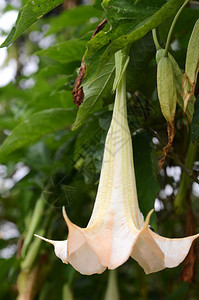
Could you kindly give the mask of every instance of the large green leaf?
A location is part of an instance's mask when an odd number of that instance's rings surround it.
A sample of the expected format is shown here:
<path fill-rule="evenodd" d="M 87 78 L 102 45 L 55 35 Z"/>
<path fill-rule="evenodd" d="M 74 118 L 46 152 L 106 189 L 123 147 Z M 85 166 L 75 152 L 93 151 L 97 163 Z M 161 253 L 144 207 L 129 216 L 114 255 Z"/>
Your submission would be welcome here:
<path fill-rule="evenodd" d="M 55 62 L 54 64 L 51 64 L 41 69 L 40 70 L 35 76 L 35 77 L 40 78 L 45 78 L 54 77 L 58 75 L 63 74 L 67 76 L 71 75 L 78 66 L 79 68 L 79 61 L 73 61 L 69 63 L 59 63 Z"/>
<path fill-rule="evenodd" d="M 0 47 L 6 47 L 8 46 L 20 36 L 23 32 L 44 15 L 63 2 L 65 1 L 63 0 L 33 0 L 28 0 L 24 6 L 19 12 L 16 22 L 14 26 L 11 30 L 5 41 L 0 45 Z"/>
<path fill-rule="evenodd" d="M 141 38 L 151 30 L 156 27 L 173 14 L 175 14 L 179 7 L 184 1 L 182 0 L 171 0 L 167 2 L 160 0 L 150 0 L 136 1 L 104 0 L 103 3 L 104 8 L 107 14 L 107 19 L 111 26 L 107 33 L 103 31 L 96 35 L 88 44 L 88 48 L 85 55 L 85 60 L 87 67 L 87 78 L 85 78 L 85 82 L 92 81 L 94 77 L 96 77 L 98 73 L 103 66 L 110 58 L 113 54 L 119 50 Z"/>
<path fill-rule="evenodd" d="M 63 11 L 59 16 L 51 18 L 49 22 L 50 28 L 47 33 L 47 34 L 51 34 L 67 28 L 69 26 L 81 26 L 87 22 L 91 19 L 92 22 L 99 17 L 101 17 L 102 13 L 102 12 L 96 9 L 89 5 L 81 5 L 72 9 Z"/>
<path fill-rule="evenodd" d="M 112 87 L 114 78 L 115 70 L 115 60 L 113 59 L 105 65 L 103 69 L 95 80 L 84 87 L 84 101 L 80 106 L 75 122 L 73 129 L 75 129 L 81 125 L 88 115 L 89 114 L 94 112 L 100 109 L 103 105 L 103 100 L 108 96 L 106 95 L 111 95 Z"/>
<path fill-rule="evenodd" d="M 80 106 L 74 126 L 74 129 L 83 123 L 87 116 L 89 114 L 100 109 L 103 105 L 103 102 L 109 102 L 112 95 L 112 86 L 115 66 L 114 65 L 114 59 L 112 58 L 110 62 L 105 65 L 105 66 L 96 79 L 84 87 L 85 98 L 83 104 Z M 129 64 L 127 68 L 127 87 L 128 91 L 133 92 L 142 86 L 146 93 L 146 80 L 148 67 L 147 67 L 150 61 L 155 54 L 155 49 L 151 34 L 149 34 L 139 40 L 135 42 L 132 46 L 130 50 L 131 58 Z"/>
<path fill-rule="evenodd" d="M 149 64 L 152 59 L 155 55 L 155 48 L 151 33 L 149 33 L 146 35 L 141 39 L 132 44 L 132 46 L 130 50 L 130 60 L 127 69 L 127 90 L 130 92 L 134 92 L 137 90 L 143 89 L 142 90 L 146 96 L 147 88 L 146 84 L 149 79 L 148 76 L 149 68 Z M 153 89 L 155 87 L 152 87 L 152 91 Z"/>
<path fill-rule="evenodd" d="M 5 140 L 0 148 L 0 160 L 4 160 L 5 157 L 10 153 L 22 147 L 30 144 L 41 139 L 45 135 L 64 128 L 70 124 L 74 122 L 75 114 L 74 110 L 70 109 L 65 109 L 56 108 L 52 109 L 46 110 L 33 114 L 27 120 L 15 127 L 11 133 Z"/>
<path fill-rule="evenodd" d="M 55 45 L 43 50 L 40 50 L 34 54 L 46 56 L 55 60 L 62 63 L 67 63 L 75 61 L 81 61 L 83 55 L 85 51 L 87 41 L 83 40 L 82 40 L 72 39 L 74 40 L 69 40 Z"/>

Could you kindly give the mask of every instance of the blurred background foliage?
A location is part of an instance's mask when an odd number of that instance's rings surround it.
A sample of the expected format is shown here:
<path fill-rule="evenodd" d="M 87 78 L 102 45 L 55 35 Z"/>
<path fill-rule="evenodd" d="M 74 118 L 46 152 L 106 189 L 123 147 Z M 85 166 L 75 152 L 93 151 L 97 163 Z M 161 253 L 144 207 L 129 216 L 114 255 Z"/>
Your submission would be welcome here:
<path fill-rule="evenodd" d="M 21 29 L 18 39 L 2 53 L 5 57 L 0 66 L 0 162 L 0 299 L 75 299 L 80 300 L 93 299 L 104 299 L 108 283 L 108 270 L 100 275 L 84 276 L 75 271 L 70 265 L 65 265 L 54 255 L 53 248 L 32 235 L 37 233 L 53 239 L 67 239 L 67 229 L 60 209 L 64 205 L 71 220 L 80 226 L 85 227 L 89 219 L 94 202 L 99 178 L 106 134 L 111 120 L 114 96 L 112 89 L 114 74 L 114 63 L 110 62 L 101 71 L 101 76 L 95 76 L 88 87 L 85 82 L 85 101 L 82 111 L 89 110 L 85 117 L 79 114 L 77 130 L 71 130 L 78 110 L 72 100 L 72 91 L 86 46 L 98 24 L 106 17 L 101 7 L 101 1 L 96 1 L 94 7 L 92 1 L 76 0 L 56 1 L 57 5 L 50 7 L 53 1 L 48 1 L 34 11 L 37 22 Z M 199 232 L 199 175 L 199 155 L 198 150 L 199 126 L 198 122 L 199 108 L 199 98 L 196 102 L 192 126 L 178 106 L 175 123 L 176 135 L 172 150 L 168 156 L 162 170 L 158 174 L 158 161 L 162 155 L 162 149 L 167 143 L 167 125 L 161 113 L 157 96 L 155 48 L 150 31 L 131 45 L 129 66 L 127 72 L 127 91 L 129 124 L 133 139 L 136 178 L 140 207 L 144 217 L 152 207 L 156 207 L 151 223 L 152 228 L 161 235 L 168 237 L 181 237 Z M 117 282 L 120 299 L 188 299 L 192 300 L 199 299 L 199 269 L 197 265 L 197 246 L 195 243 L 186 261 L 178 267 L 147 276 L 136 262 L 130 259 L 117 270 Z M 180 67 L 184 69 L 187 46 L 192 29 L 199 15 L 199 1 L 191 1 L 180 16 L 174 31 L 170 51 L 177 61 Z M 29 5 L 30 1 L 11 0 L 7 1 L 0 1 L 0 24 L 1 42 L 5 39 L 11 28 L 6 28 L 6 18 L 15 14 L 25 5 Z M 157 32 L 163 48 L 173 16 L 159 23 Z M 139 1 L 142 12 L 146 7 L 146 2 Z M 90 109 L 89 100 L 95 102 L 95 110 Z M 13 74 L 6 83 L 6 75 L 9 70 Z M 102 32 L 107 32 L 110 25 L 106 25 Z M 13 33 L 8 44 L 14 39 Z M 114 16 L 109 13 L 111 22 Z M 120 22 L 120 11 L 117 18 Z M 160 1 L 159 6 L 166 2 Z M 192 134 L 195 140 L 192 144 Z M 23 21 L 20 26 L 25 26 Z"/>

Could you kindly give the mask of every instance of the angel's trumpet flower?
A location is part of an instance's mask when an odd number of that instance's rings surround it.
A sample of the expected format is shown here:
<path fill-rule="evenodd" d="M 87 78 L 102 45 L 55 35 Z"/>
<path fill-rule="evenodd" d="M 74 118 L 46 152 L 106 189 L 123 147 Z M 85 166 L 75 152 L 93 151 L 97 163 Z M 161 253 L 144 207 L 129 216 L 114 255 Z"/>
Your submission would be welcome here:
<path fill-rule="evenodd" d="M 128 127 L 126 101 L 126 80 L 124 72 L 116 91 L 116 96 L 111 124 L 106 138 L 103 161 L 99 184 L 95 203 L 92 215 L 86 228 L 81 228 L 71 222 L 63 208 L 63 214 L 69 230 L 68 241 L 54 241 L 39 237 L 42 239 L 54 245 L 56 255 L 65 263 L 69 263 L 78 271 L 83 274 L 102 273 L 106 268 L 115 269 L 126 261 L 130 256 L 138 262 L 143 268 L 146 273 L 156 272 L 167 267 L 171 268 L 177 266 L 186 256 L 194 239 L 196 239 L 199 235 L 196 235 L 180 239 L 172 239 L 164 238 L 156 234 L 148 228 L 151 211 L 144 222 L 143 218 L 138 205 L 134 167 L 131 135 Z"/>

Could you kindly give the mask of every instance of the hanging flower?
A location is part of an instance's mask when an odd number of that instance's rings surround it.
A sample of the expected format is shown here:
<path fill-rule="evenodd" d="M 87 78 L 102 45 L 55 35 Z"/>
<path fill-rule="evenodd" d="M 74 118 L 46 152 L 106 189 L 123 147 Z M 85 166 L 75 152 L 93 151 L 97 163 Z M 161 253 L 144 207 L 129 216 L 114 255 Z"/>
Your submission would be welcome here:
<path fill-rule="evenodd" d="M 128 125 L 126 103 L 126 82 L 125 73 L 124 71 L 116 91 L 116 96 L 111 124 L 106 139 L 101 174 L 95 203 L 92 215 L 86 228 L 81 228 L 71 222 L 67 216 L 63 207 L 63 215 L 69 229 L 68 240 L 64 241 L 54 241 L 35 235 L 40 238 L 54 245 L 56 255 L 65 263 L 70 263 L 79 273 L 90 275 L 94 273 L 102 273 L 106 268 L 115 269 L 126 261 L 130 256 L 138 262 L 147 274 L 161 270 L 167 267 L 169 268 L 174 267 L 181 263 L 186 256 L 194 239 L 196 239 L 199 235 L 196 235 L 180 239 L 169 239 L 161 237 L 150 230 L 148 226 L 151 214 L 153 210 L 149 212 L 145 222 L 139 209 L 137 196 L 131 136 Z M 118 69 L 116 60 L 116 70 Z"/>

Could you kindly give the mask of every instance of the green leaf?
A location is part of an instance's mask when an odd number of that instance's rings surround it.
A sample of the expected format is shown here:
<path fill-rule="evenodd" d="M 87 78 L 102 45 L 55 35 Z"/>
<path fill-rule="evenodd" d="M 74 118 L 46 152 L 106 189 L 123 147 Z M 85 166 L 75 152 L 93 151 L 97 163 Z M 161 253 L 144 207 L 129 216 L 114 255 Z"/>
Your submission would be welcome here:
<path fill-rule="evenodd" d="M 140 1 L 136 4 L 132 1 L 107 0 L 103 2 L 104 8 L 106 10 L 108 21 L 111 25 L 109 30 L 106 32 L 102 31 L 93 38 L 87 45 L 87 50 L 85 56 L 85 60 L 87 67 L 87 83 L 95 77 L 103 66 L 111 57 L 114 53 L 141 38 L 151 30 L 156 27 L 173 14 L 175 14 L 179 7 L 183 2 L 183 0 L 171 0 L 165 3 L 165 1 L 147 0 Z"/>
<path fill-rule="evenodd" d="M 129 64 L 127 68 L 127 90 L 130 92 L 134 92 L 137 90 L 142 90 L 146 96 L 147 88 L 146 83 L 150 80 L 148 75 L 149 71 L 149 64 L 152 59 L 155 55 L 155 46 L 152 37 L 151 33 L 146 34 L 144 37 L 132 44 L 130 51 L 130 59 Z M 150 74 L 152 73 L 151 71 Z M 152 75 L 150 78 L 151 79 Z"/>
<path fill-rule="evenodd" d="M 64 109 L 56 108 L 42 111 L 34 114 L 30 116 L 27 120 L 15 127 L 11 133 L 5 140 L 0 148 L 0 160 L 4 160 L 7 155 L 12 152 L 24 146 L 27 146 L 40 139 L 45 135 L 64 128 L 74 122 L 75 114 L 74 110 L 70 109 Z"/>
<path fill-rule="evenodd" d="M 77 161 L 81 156 L 82 158 L 82 152 L 88 152 L 88 156 L 90 154 L 88 148 L 90 147 L 98 141 L 99 137 L 104 130 L 100 127 L 98 122 L 98 118 L 92 118 L 94 119 L 89 119 L 81 129 L 77 137 L 75 144 L 74 159 Z"/>
<path fill-rule="evenodd" d="M 105 65 L 103 69 L 95 80 L 87 85 L 85 85 L 83 89 L 84 91 L 84 102 L 80 105 L 75 122 L 73 128 L 73 129 L 77 129 L 82 123 L 86 118 L 88 115 L 102 108 L 104 99 L 108 96 L 106 95 L 111 95 L 111 93 L 113 82 L 115 71 L 115 62 L 114 57 L 110 62 Z"/>
<path fill-rule="evenodd" d="M 102 8 L 102 4 L 103 0 L 95 0 L 94 3 L 94 5 L 93 5 L 96 9 L 103 10 Z"/>
<path fill-rule="evenodd" d="M 50 27 L 50 28 L 47 32 L 47 34 L 57 33 L 58 32 L 65 29 L 69 26 L 81 26 L 87 22 L 92 18 L 96 18 L 101 17 L 102 13 L 100 11 L 89 5 L 81 5 L 72 9 L 63 11 L 60 15 L 55 18 L 51 18 L 49 23 Z"/>
<path fill-rule="evenodd" d="M 192 124 L 192 141 L 195 142 L 199 140 L 199 96 L 198 96 L 195 102 L 194 111 L 193 119 Z"/>
<path fill-rule="evenodd" d="M 46 56 L 55 60 L 62 63 L 67 63 L 75 61 L 81 61 L 82 57 L 84 54 L 86 46 L 87 41 L 83 40 L 72 39 L 74 40 L 69 40 L 55 45 L 46 49 L 38 51 L 34 54 L 39 55 Z"/>
<path fill-rule="evenodd" d="M 155 157 L 155 152 L 151 144 L 151 136 L 147 132 L 143 132 L 138 134 L 133 137 L 134 161 L 135 167 L 136 183 L 140 208 L 145 217 L 149 211 L 154 207 L 155 198 L 157 194 L 160 189 L 160 186 L 158 182 L 156 177 L 157 171 Z"/>
<path fill-rule="evenodd" d="M 102 108 L 103 103 L 106 98 L 110 98 L 111 94 L 112 86 L 112 73 L 114 70 L 114 64 L 110 64 L 108 63 L 93 82 L 88 84 L 83 87 L 84 89 L 85 96 L 83 104 L 80 106 L 74 126 L 74 130 L 75 129 L 80 126 L 87 116 L 89 114 Z M 146 87 L 145 83 L 147 79 L 146 74 L 147 67 L 150 61 L 155 53 L 155 49 L 151 33 L 139 40 L 135 42 L 132 46 L 130 50 L 131 57 L 129 64 L 127 68 L 127 90 L 133 92 L 141 87 L 141 85 L 145 85 L 145 88 L 143 88 L 146 92 Z M 115 84 L 112 91 L 114 91 L 121 74 L 115 78 Z M 109 75 L 110 77 L 111 75 L 110 82 L 106 82 Z M 125 59 L 121 63 L 121 67 L 125 63 Z M 114 62 L 114 58 L 113 56 L 110 62 Z M 106 89 L 106 84 L 109 86 Z M 105 93 L 103 90 L 105 87 Z"/>
<path fill-rule="evenodd" d="M 66 64 L 60 63 L 51 64 L 45 67 L 38 72 L 35 76 L 36 78 L 38 77 L 42 79 L 43 78 L 54 77 L 55 75 L 59 75 L 61 74 L 66 75 L 70 75 L 74 72 L 75 68 L 79 67 L 79 61 L 75 62 L 74 60 L 73 62 L 67 63 Z"/>
<path fill-rule="evenodd" d="M 3 47 L 7 47 L 13 42 L 28 28 L 39 19 L 54 8 L 56 7 L 63 2 L 65 1 L 63 0 L 50 0 L 52 1 L 46 0 L 28 0 L 24 6 L 19 12 L 15 25 L 14 25 L 6 39 L 0 46 L 0 48 Z"/>
<path fill-rule="evenodd" d="M 85 96 L 83 104 L 80 106 L 74 126 L 74 130 L 81 125 L 87 116 L 89 114 L 102 108 L 103 102 L 112 96 L 111 91 L 115 89 L 120 78 L 121 75 L 119 71 L 117 76 L 115 78 L 115 83 L 113 87 L 111 87 L 114 73 L 114 64 L 109 64 L 114 61 L 114 56 L 110 62 L 104 68 L 93 82 L 88 84 L 83 87 L 84 89 Z M 129 64 L 127 68 L 127 85 L 128 91 L 134 92 L 135 90 L 139 89 L 142 84 L 143 86 L 143 79 L 145 82 L 146 72 L 146 67 L 149 63 L 155 53 L 155 49 L 153 41 L 151 35 L 148 34 L 143 38 L 133 44 L 130 50 L 131 58 Z M 126 60 L 121 63 L 121 69 L 126 61 Z M 146 92 L 146 85 L 144 89 Z M 108 81 L 110 76 L 110 82 Z"/>

